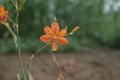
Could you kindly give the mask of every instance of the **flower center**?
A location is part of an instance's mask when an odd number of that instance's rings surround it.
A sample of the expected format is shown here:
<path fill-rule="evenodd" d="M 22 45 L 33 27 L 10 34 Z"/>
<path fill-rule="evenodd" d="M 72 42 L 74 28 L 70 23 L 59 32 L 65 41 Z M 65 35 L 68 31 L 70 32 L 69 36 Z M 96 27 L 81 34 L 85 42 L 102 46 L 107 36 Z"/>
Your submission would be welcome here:
<path fill-rule="evenodd" d="M 56 35 L 52 35 L 53 40 L 54 39 L 57 39 L 57 36 Z"/>

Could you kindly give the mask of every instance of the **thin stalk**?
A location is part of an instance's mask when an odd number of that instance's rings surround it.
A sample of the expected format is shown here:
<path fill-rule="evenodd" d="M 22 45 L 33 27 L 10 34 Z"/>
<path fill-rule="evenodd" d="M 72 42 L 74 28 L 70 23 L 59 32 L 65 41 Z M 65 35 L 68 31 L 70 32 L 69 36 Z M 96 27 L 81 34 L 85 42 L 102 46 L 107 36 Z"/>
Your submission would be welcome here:
<path fill-rule="evenodd" d="M 16 7 L 14 8 L 18 8 L 16 6 L 16 4 L 14 0 L 11 0 L 12 4 Z"/>
<path fill-rule="evenodd" d="M 34 55 L 31 56 L 28 66 L 30 70 L 31 68 L 31 66 L 34 59 L 42 49 L 43 49 L 49 45 L 49 43 L 45 45 L 37 50 Z"/>
<path fill-rule="evenodd" d="M 12 36 L 14 40 L 16 39 L 14 39 L 16 35 L 14 33 L 9 26 L 6 26 L 6 27 L 10 32 L 10 33 Z M 16 43 L 15 42 L 15 44 L 16 44 Z"/>
<path fill-rule="evenodd" d="M 25 72 L 23 67 L 22 55 L 21 55 L 21 52 L 19 47 L 19 43 L 18 43 L 18 56 L 19 56 L 20 69 L 21 68 L 21 71 L 24 78 L 24 80 L 26 80 Z M 19 41 L 18 41 L 19 42 Z"/>
<path fill-rule="evenodd" d="M 54 54 L 52 50 L 52 57 L 53 61 L 57 68 L 58 76 L 57 80 L 64 80 L 64 77 L 63 77 L 61 69 L 59 63 L 58 63 Z"/>
<path fill-rule="evenodd" d="M 41 50 L 49 45 L 49 43 L 45 45 L 37 50 L 34 56 L 35 58 Z"/>
<path fill-rule="evenodd" d="M 19 11 L 20 10 L 16 9 L 17 12 L 16 17 L 16 24 L 18 24 L 19 16 Z"/>
<path fill-rule="evenodd" d="M 9 17 L 8 16 L 9 21 L 13 24 L 15 24 L 15 22 Z"/>
<path fill-rule="evenodd" d="M 19 37 L 19 28 L 18 24 L 19 16 L 19 10 L 17 10 L 16 19 L 16 24 L 17 36 L 17 40 L 18 48 L 17 46 L 18 52 L 19 62 L 21 71 L 24 78 L 24 80 L 26 80 L 25 71 L 23 65 L 22 57 L 20 48 Z"/>
<path fill-rule="evenodd" d="M 20 69 L 21 69 L 22 74 L 24 76 L 24 80 L 27 80 L 25 79 L 25 73 L 24 73 L 23 63 L 22 63 L 22 57 L 21 57 L 20 46 L 19 46 L 19 38 L 18 38 L 18 34 L 17 34 L 17 38 L 14 32 L 11 29 L 9 25 L 7 22 L 2 22 L 10 32 L 10 33 L 12 36 L 14 40 L 16 47 L 18 49 L 19 63 L 20 64 Z M 17 31 L 19 30 L 17 29 Z M 18 27 L 17 27 L 18 28 Z M 18 33 L 18 32 L 17 33 Z"/>
<path fill-rule="evenodd" d="M 10 33 L 13 38 L 14 41 L 17 48 L 17 39 L 16 35 L 12 30 L 9 25 L 6 21 L 1 22 L 3 23 Z"/>
<path fill-rule="evenodd" d="M 17 73 L 17 79 L 20 80 L 21 80 L 19 73 Z"/>

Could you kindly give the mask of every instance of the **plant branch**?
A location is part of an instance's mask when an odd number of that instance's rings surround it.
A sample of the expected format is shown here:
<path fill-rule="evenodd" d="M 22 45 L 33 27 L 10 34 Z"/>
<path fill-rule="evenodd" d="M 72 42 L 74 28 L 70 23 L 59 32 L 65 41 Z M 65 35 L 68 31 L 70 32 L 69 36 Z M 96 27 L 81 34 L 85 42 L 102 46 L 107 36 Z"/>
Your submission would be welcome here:
<path fill-rule="evenodd" d="M 59 63 L 57 61 L 55 56 L 53 52 L 52 53 L 52 57 L 53 61 L 57 68 L 58 76 L 57 80 L 64 80 L 64 77 L 63 77 L 61 69 Z"/>
<path fill-rule="evenodd" d="M 20 48 L 19 35 L 19 28 L 18 24 L 19 16 L 19 10 L 16 9 L 17 13 L 16 14 L 16 26 L 17 36 L 17 40 L 18 48 L 17 46 L 18 52 L 18 54 L 20 66 L 22 74 L 24 78 L 24 80 L 26 80 L 25 71 L 23 65 L 22 57 Z M 16 1 L 16 3 L 17 3 L 17 2 Z"/>
<path fill-rule="evenodd" d="M 31 66 L 34 59 L 42 49 L 43 49 L 49 45 L 49 43 L 45 45 L 44 46 L 39 48 L 35 53 L 34 56 L 32 53 L 32 55 L 29 62 L 28 67 L 30 70 L 31 68 Z"/>

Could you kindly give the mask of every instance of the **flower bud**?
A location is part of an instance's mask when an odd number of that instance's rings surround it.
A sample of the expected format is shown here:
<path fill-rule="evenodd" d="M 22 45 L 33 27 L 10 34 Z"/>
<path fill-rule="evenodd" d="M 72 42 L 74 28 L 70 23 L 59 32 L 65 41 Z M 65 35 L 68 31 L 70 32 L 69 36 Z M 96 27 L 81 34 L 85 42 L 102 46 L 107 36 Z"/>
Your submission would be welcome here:
<path fill-rule="evenodd" d="M 79 31 L 77 30 L 81 27 L 78 26 L 74 28 L 73 28 L 71 32 L 70 31 L 70 35 L 72 35 L 77 31 Z"/>
<path fill-rule="evenodd" d="M 54 22 L 57 22 L 57 19 L 54 15 Z"/>
<path fill-rule="evenodd" d="M 23 5 L 25 1 L 26 0 L 21 0 L 21 4 Z"/>

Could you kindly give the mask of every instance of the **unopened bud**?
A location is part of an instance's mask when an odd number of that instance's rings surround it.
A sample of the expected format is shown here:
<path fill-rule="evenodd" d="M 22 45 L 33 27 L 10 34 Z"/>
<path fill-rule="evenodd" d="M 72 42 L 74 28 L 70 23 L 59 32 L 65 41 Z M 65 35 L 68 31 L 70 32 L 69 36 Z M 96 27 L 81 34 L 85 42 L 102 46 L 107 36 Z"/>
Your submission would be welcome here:
<path fill-rule="evenodd" d="M 21 3 L 18 8 L 19 11 L 22 9 L 25 2 L 25 0 L 20 0 L 20 4 Z"/>
<path fill-rule="evenodd" d="M 68 27 L 68 26 L 66 26 L 65 28 L 67 31 Z"/>
<path fill-rule="evenodd" d="M 74 28 L 73 28 L 71 32 L 70 31 L 70 35 L 72 35 L 77 31 L 79 31 L 77 30 L 81 27 L 78 26 Z"/>
<path fill-rule="evenodd" d="M 54 15 L 54 21 L 57 22 L 57 19 Z"/>
<path fill-rule="evenodd" d="M 21 0 L 21 4 L 23 5 L 25 1 L 26 0 Z"/>

